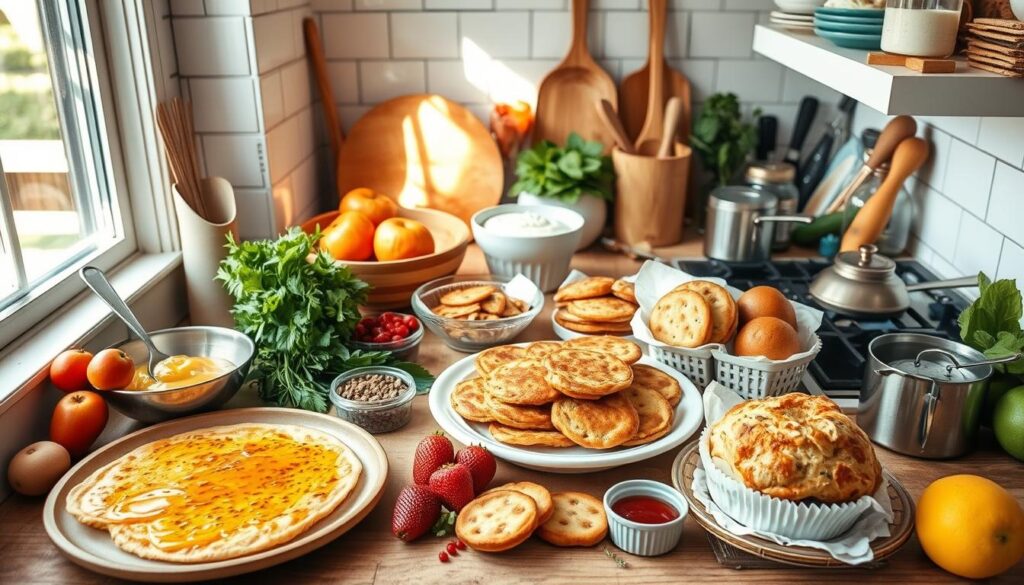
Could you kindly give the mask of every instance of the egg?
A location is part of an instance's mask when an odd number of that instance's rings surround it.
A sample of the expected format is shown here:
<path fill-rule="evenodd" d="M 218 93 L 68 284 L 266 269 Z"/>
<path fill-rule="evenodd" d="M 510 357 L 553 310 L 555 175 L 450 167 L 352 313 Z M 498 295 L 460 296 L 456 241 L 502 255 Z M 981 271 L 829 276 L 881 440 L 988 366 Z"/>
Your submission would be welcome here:
<path fill-rule="evenodd" d="M 68 470 L 71 464 L 70 453 L 62 446 L 52 441 L 40 441 L 29 445 L 17 453 L 11 460 L 8 467 L 8 480 L 13 489 L 20 494 L 31 496 L 45 495 Z"/>

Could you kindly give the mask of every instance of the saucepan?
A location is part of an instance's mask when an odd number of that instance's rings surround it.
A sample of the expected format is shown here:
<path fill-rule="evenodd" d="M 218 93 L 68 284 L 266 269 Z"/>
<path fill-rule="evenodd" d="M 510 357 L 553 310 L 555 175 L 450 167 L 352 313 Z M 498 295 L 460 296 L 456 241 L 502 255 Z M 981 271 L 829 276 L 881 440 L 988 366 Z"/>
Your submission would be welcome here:
<path fill-rule="evenodd" d="M 778 197 L 764 190 L 738 186 L 718 187 L 710 194 L 707 205 L 707 220 L 705 228 L 704 253 L 709 258 L 732 263 L 755 263 L 769 260 L 774 236 L 775 225 L 779 223 L 812 223 L 813 217 L 797 215 L 778 215 Z"/>
<path fill-rule="evenodd" d="M 810 284 L 809 293 L 823 308 L 854 317 L 865 317 L 899 315 L 910 307 L 909 292 L 927 290 L 977 286 L 977 276 L 972 276 L 908 285 L 895 274 L 895 261 L 878 253 L 875 245 L 863 245 L 856 251 L 841 252 L 835 258 L 833 266 L 821 271 Z"/>

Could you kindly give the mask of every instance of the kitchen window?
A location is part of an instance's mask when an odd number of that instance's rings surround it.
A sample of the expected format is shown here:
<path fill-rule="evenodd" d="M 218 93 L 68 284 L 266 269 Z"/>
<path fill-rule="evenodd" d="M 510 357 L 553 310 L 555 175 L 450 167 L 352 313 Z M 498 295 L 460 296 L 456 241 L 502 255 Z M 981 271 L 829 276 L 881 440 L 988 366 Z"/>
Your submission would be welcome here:
<path fill-rule="evenodd" d="M 110 29 L 98 13 L 111 10 L 103 2 L 55 0 L 0 0 L 0 348 L 58 309 L 83 289 L 75 271 L 87 262 L 109 269 L 136 251 L 136 240 L 121 171 L 115 111 L 110 100 L 113 91 L 105 71 L 116 64 L 106 64 L 103 31 Z"/>

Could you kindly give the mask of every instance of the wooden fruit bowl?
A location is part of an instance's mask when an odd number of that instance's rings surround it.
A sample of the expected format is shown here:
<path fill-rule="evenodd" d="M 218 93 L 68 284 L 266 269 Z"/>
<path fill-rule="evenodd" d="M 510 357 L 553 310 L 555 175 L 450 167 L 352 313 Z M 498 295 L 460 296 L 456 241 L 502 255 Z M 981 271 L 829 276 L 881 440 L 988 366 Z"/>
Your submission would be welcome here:
<path fill-rule="evenodd" d="M 455 273 L 462 263 L 471 235 L 465 223 L 457 217 L 445 212 L 428 209 L 413 209 L 400 207 L 397 216 L 416 220 L 424 224 L 432 234 L 435 244 L 435 252 L 428 255 L 396 261 L 338 261 L 348 266 L 356 276 L 372 285 L 366 307 L 374 310 L 395 309 L 409 306 L 412 294 L 422 283 Z M 336 210 L 317 215 L 302 224 L 302 229 L 311 234 L 319 223 L 322 230 L 340 214 Z"/>

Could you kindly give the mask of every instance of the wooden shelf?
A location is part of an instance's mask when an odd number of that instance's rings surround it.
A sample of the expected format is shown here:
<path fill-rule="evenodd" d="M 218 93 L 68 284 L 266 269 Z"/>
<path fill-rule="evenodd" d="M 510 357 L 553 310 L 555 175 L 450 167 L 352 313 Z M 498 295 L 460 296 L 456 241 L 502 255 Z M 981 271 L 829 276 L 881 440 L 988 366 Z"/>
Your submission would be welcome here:
<path fill-rule="evenodd" d="M 1024 116 L 1024 79 L 1008 78 L 968 67 L 965 60 L 959 58 L 956 72 L 948 74 L 923 74 L 900 67 L 866 65 L 867 51 L 841 48 L 809 31 L 793 31 L 771 25 L 756 25 L 752 49 L 756 52 L 855 99 L 864 104 L 885 114 L 899 114 L 945 116 Z"/>

